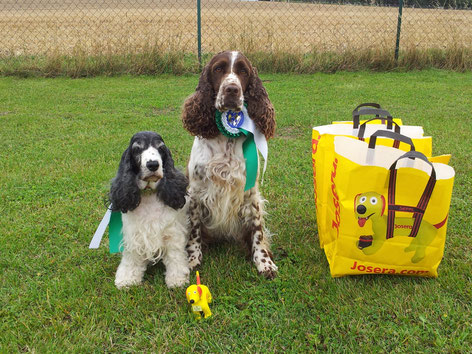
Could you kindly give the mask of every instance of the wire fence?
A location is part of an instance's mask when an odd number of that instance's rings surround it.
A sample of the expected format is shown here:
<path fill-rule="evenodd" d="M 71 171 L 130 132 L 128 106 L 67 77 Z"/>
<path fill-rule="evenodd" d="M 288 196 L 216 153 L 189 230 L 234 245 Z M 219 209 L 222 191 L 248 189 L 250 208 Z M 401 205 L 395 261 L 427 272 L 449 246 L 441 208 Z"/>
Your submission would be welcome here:
<path fill-rule="evenodd" d="M 22 1 L 0 0 L 0 56 L 9 56 L 87 53 L 91 55 L 105 53 L 139 53 L 150 48 L 164 52 L 199 53 L 199 42 L 202 53 L 212 53 L 227 49 L 236 49 L 248 52 L 295 52 L 300 53 L 373 49 L 394 50 L 397 40 L 400 1 L 358 0 L 356 4 L 341 0 L 330 3 L 314 1 L 187 0 L 26 0 Z M 458 9 L 451 8 L 456 2 L 448 1 L 447 8 L 419 8 L 422 4 L 418 1 L 406 1 L 402 11 L 400 34 L 400 48 L 431 48 L 472 47 L 472 11 L 467 0 L 462 0 Z M 445 0 L 440 0 L 435 5 L 445 4 Z"/>

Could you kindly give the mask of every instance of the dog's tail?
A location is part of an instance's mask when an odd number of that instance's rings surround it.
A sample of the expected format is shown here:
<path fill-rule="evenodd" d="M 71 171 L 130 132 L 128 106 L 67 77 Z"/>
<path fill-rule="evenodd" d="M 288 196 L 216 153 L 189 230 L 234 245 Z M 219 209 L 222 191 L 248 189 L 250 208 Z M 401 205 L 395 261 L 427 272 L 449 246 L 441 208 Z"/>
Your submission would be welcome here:
<path fill-rule="evenodd" d="M 434 227 L 438 229 L 444 226 L 448 218 L 448 214 L 447 214 L 444 220 L 439 223 L 434 225 Z"/>
<path fill-rule="evenodd" d="M 202 294 L 202 289 L 200 285 L 201 285 L 199 272 L 197 270 L 196 273 L 196 278 L 197 286 L 197 290 L 201 298 Z"/>

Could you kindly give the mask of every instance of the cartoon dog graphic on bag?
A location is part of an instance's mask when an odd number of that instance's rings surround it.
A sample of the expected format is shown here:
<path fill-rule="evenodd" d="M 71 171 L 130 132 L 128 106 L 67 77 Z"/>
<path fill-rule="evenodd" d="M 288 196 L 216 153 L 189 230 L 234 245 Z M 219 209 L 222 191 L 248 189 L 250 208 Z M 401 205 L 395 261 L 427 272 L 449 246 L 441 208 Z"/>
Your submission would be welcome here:
<path fill-rule="evenodd" d="M 388 238 L 387 231 L 388 218 L 385 214 L 386 202 L 384 196 L 375 192 L 359 193 L 354 200 L 354 210 L 360 227 L 364 227 L 368 219 L 372 221 L 372 225 L 373 235 L 366 235 L 360 236 L 357 246 L 365 255 L 371 255 L 377 252 Z M 431 244 L 437 233 L 437 230 L 445 225 L 448 216 L 440 223 L 433 225 L 424 220 L 421 221 L 419 228 L 408 247 L 405 248 L 405 252 L 415 252 L 411 259 L 412 263 L 419 263 L 425 256 L 425 251 L 427 246 Z M 395 217 L 393 223 L 393 234 L 389 237 L 398 236 L 410 236 L 411 232 L 414 227 L 415 218 L 401 217 Z"/>

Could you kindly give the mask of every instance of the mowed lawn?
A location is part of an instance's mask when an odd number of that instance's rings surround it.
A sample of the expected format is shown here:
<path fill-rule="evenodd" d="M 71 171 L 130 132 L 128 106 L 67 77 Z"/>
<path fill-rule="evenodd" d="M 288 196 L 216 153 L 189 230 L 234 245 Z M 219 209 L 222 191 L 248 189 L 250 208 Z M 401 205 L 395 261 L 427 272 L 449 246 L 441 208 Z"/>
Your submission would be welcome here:
<path fill-rule="evenodd" d="M 201 273 L 203 283 L 209 286 L 214 298 L 212 319 L 197 323 L 190 314 L 183 289 L 167 290 L 164 281 L 164 267 L 160 264 L 149 269 L 142 286 L 119 292 L 114 285 L 114 275 L 121 257 L 108 254 L 106 237 L 98 250 L 88 250 L 88 244 L 105 211 L 104 200 L 110 181 L 117 169 L 120 157 L 134 132 L 152 129 L 160 133 L 171 150 L 177 165 L 185 168 L 193 139 L 182 127 L 180 116 L 183 99 L 195 89 L 199 76 L 121 77 L 99 77 L 87 79 L 30 79 L 0 78 L 0 352 L 32 351 L 37 352 L 141 351 L 164 352 L 265 352 L 338 351 L 389 352 L 423 351 L 468 352 L 472 344 L 472 104 L 472 74 L 439 71 L 404 73 L 348 73 L 305 75 L 262 75 L 277 112 L 277 136 L 269 142 L 269 162 L 262 193 L 268 201 L 267 225 L 273 234 L 273 252 L 280 271 L 277 279 L 268 281 L 260 277 L 239 246 L 228 244 L 212 247 L 205 253 Z M 311 170 L 311 127 L 349 118 L 352 110 L 360 102 L 379 102 L 407 124 L 424 126 L 425 133 L 433 136 L 434 154 L 452 153 L 451 163 L 456 172 L 444 259 L 439 268 L 439 278 L 433 279 L 367 275 L 331 279 L 327 260 L 318 245 Z"/>

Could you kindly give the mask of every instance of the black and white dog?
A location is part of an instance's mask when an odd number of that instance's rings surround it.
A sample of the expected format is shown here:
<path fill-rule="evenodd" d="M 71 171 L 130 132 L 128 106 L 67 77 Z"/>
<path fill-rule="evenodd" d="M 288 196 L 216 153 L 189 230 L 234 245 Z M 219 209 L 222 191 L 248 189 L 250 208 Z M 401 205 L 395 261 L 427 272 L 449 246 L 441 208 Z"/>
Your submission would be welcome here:
<path fill-rule="evenodd" d="M 174 167 L 174 162 L 170 152 L 160 135 L 154 132 L 144 131 L 136 134 L 132 137 L 129 146 L 123 153 L 116 177 L 113 179 L 109 196 L 113 211 L 121 211 L 123 226 L 123 250 L 122 259 L 116 273 L 115 284 L 118 288 L 122 288 L 141 283 L 145 271 L 148 263 L 155 263 L 161 258 L 166 268 L 165 280 L 168 287 L 182 286 L 189 281 L 189 268 L 186 249 L 189 229 L 187 194 L 188 181 L 186 177 Z"/>

